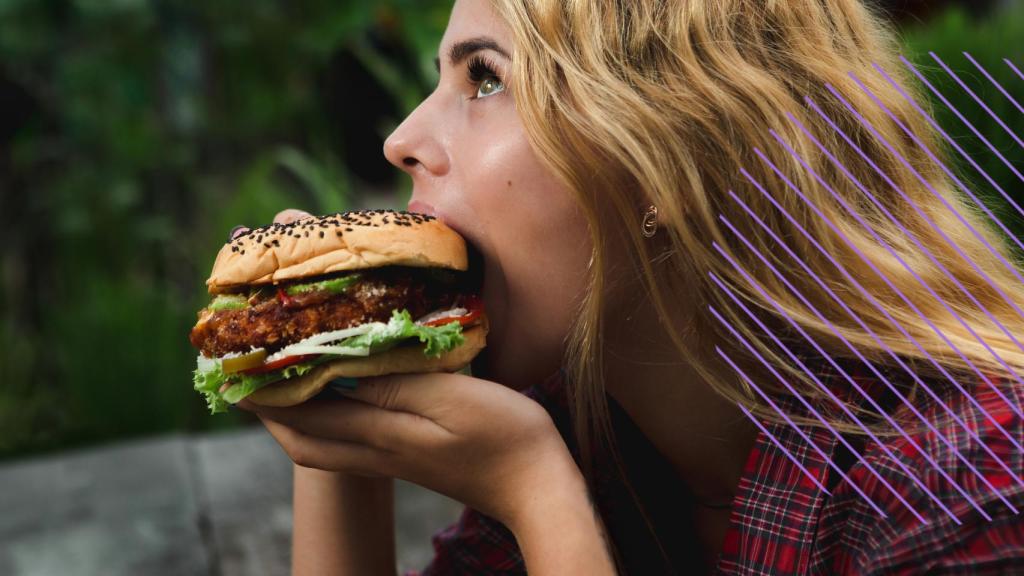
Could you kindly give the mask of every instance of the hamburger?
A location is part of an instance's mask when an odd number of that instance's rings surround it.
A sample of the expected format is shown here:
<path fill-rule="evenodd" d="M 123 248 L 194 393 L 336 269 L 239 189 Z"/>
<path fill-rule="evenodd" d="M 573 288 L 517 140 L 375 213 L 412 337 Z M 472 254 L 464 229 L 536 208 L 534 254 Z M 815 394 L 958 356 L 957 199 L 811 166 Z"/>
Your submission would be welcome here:
<path fill-rule="evenodd" d="M 344 379 L 399 373 L 454 371 L 464 368 L 484 347 L 489 324 L 480 299 L 480 265 L 470 269 L 466 242 L 459 234 L 431 215 L 391 210 L 364 210 L 309 217 L 286 224 L 277 223 L 249 230 L 225 244 L 218 253 L 206 285 L 212 300 L 198 314 L 198 320 L 190 333 L 190 341 L 199 351 L 193 387 L 204 395 L 211 413 L 217 413 L 245 398 L 262 406 L 292 406 L 320 393 L 331 382 L 345 383 Z"/>

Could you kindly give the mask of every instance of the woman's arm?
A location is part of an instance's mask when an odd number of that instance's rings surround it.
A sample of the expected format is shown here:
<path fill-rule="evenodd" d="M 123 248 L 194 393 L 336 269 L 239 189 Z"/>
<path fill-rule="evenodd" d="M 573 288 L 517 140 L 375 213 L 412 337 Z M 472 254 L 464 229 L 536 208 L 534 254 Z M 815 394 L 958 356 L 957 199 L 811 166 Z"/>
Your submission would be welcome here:
<path fill-rule="evenodd" d="M 544 474 L 550 474 L 550 479 L 542 483 L 544 490 L 532 493 L 523 498 L 519 513 L 514 516 L 509 525 L 522 552 L 528 573 L 532 576 L 572 574 L 584 574 L 600 576 L 617 574 L 608 548 L 602 522 L 590 500 L 584 478 L 566 451 L 564 457 L 548 461 L 561 462 L 544 469 Z"/>
<path fill-rule="evenodd" d="M 292 556 L 292 576 L 383 575 L 394 576 L 396 571 L 393 506 L 393 480 L 389 478 L 373 478 L 310 468 L 294 465 L 294 518 Z"/>
<path fill-rule="evenodd" d="M 360 379 L 356 389 L 342 392 L 346 398 L 319 397 L 288 408 L 263 407 L 243 400 L 237 406 L 255 412 L 294 463 L 309 468 L 405 479 L 455 499 L 505 524 L 515 535 L 532 576 L 548 574 L 588 574 L 599 576 L 615 573 L 581 473 L 548 412 L 530 397 L 496 383 L 458 373 L 398 374 Z M 328 513 L 317 506 L 346 509 L 358 518 L 353 508 L 368 504 L 350 501 L 341 489 L 326 491 L 335 495 L 329 507 L 323 497 L 310 492 L 306 513 L 314 517 Z M 346 532 L 357 535 L 364 528 L 357 521 L 347 523 L 329 518 L 316 524 L 326 524 L 342 538 L 331 538 L 330 545 L 341 546 Z M 333 553 L 311 543 L 306 549 L 321 551 L 333 562 L 344 562 L 349 551 Z M 320 541 L 319 536 L 296 524 L 296 537 Z M 390 508 L 387 513 L 388 529 L 393 521 Z"/>

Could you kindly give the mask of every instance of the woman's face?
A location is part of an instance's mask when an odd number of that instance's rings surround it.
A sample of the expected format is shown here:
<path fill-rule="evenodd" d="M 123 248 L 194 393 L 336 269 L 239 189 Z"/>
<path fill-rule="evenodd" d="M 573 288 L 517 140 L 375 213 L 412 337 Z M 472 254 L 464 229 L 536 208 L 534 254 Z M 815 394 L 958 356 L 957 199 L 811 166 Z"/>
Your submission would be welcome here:
<path fill-rule="evenodd" d="M 510 33 L 486 0 L 457 0 L 439 48 L 440 81 L 435 89 L 387 140 L 383 149 L 388 160 L 413 177 L 413 192 L 408 209 L 433 214 L 463 235 L 483 256 L 484 281 L 482 296 L 491 321 L 487 347 L 473 364 L 473 374 L 519 389 L 537 382 L 559 368 L 566 336 L 586 284 L 586 270 L 591 248 L 586 221 L 570 194 L 539 161 L 529 143 L 510 92 L 503 90 L 513 48 Z"/>

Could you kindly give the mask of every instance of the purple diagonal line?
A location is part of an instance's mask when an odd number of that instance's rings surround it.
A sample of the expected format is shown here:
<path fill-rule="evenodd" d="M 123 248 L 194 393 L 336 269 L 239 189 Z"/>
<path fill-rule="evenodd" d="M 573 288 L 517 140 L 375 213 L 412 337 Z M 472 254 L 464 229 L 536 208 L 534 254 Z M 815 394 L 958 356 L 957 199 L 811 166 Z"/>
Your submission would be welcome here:
<path fill-rule="evenodd" d="M 956 318 L 981 345 L 1019 382 L 1024 385 L 1016 371 L 1008 365 L 998 353 L 955 311 L 948 305 L 946 301 L 907 264 L 841 196 L 810 167 L 802 159 L 796 157 L 862 225 L 885 249 L 905 267 L 952 316 Z M 883 206 L 871 192 L 867 190 L 853 174 L 830 152 L 791 114 L 790 117 L 841 170 L 872 200 L 901 231 L 915 243 L 960 289 L 964 293 L 1024 352 L 1024 347 L 1009 330 L 991 314 L 981 302 L 935 258 L 933 254 Z M 918 207 L 862 150 L 808 97 L 807 101 L 830 126 L 874 168 L 908 203 L 934 229 L 980 274 L 986 279 L 991 280 L 959 247 L 953 240 L 949 238 L 933 220 L 921 211 Z M 847 109 L 854 113 L 865 126 L 910 169 L 917 173 L 895 149 L 844 99 L 839 96 Z M 997 394 L 1024 419 L 1024 413 L 997 390 Z M 958 353 L 975 371 L 980 377 L 985 378 L 974 364 L 954 346 Z M 854 80 L 866 90 L 868 89 L 854 76 Z M 951 342 L 943 336 L 944 340 L 953 347 Z M 994 282 L 988 282 L 998 289 Z M 790 148 L 791 154 L 796 155 Z M 869 95 L 875 97 L 868 91 Z"/>
<path fill-rule="evenodd" d="M 767 198 L 792 222 L 811 243 L 842 272 L 844 276 L 858 287 L 900 332 L 911 341 L 947 378 L 981 413 L 985 415 L 994 426 L 1020 451 L 1024 452 L 1024 447 L 997 422 L 962 386 L 957 380 L 950 375 L 943 365 L 937 362 L 903 326 L 892 317 L 870 292 L 866 291 L 860 283 L 830 254 L 804 228 L 787 210 L 783 207 L 744 169 L 740 167 L 740 171 Z M 798 194 L 835 230 L 835 225 L 821 214 L 820 210 L 797 189 Z M 869 266 L 875 267 L 846 237 L 839 232 Z M 782 179 L 787 182 L 791 188 L 796 189 L 783 174 Z M 754 151 L 767 161 L 763 154 L 755 147 Z"/>
<path fill-rule="evenodd" d="M 985 381 L 1009 407 L 1024 420 L 1024 414 L 1019 407 L 1009 401 L 987 378 L 977 367 L 901 290 L 895 286 L 885 274 L 875 266 L 845 234 L 801 192 L 797 190 L 798 194 L 823 218 L 836 233 L 841 236 L 882 279 L 892 289 L 927 323 L 938 336 L 960 356 L 963 361 L 971 367 L 981 380 Z M 988 346 L 960 316 L 948 306 L 944 300 L 890 247 L 856 211 L 851 210 L 845 202 L 839 199 L 868 232 L 924 286 L 949 313 L 956 317 L 965 328 L 988 349 Z M 839 198 L 833 189 L 794 151 L 772 130 L 768 130 L 784 147 L 831 192 L 834 197 Z M 760 150 L 755 148 L 755 152 L 791 187 L 796 188 L 768 158 L 763 155 Z"/>
<path fill-rule="evenodd" d="M 955 72 L 951 69 L 932 51 L 928 53 L 971 97 L 977 103 L 985 110 L 987 114 L 991 117 L 1024 149 L 1024 144 L 1014 131 L 1007 126 L 1003 120 L 988 107 L 959 77 Z"/>
<path fill-rule="evenodd" d="M 830 496 L 832 495 L 830 491 L 793 456 L 776 438 L 765 426 L 761 424 L 751 412 L 741 404 L 737 403 L 739 407 L 747 416 L 772 442 L 787 458 L 791 461 L 815 484 L 824 492 Z"/>
<path fill-rule="evenodd" d="M 981 72 L 1021 113 L 1024 113 L 1024 108 L 1014 99 L 1012 95 L 1008 93 L 998 81 L 990 75 L 990 73 L 967 52 L 965 50 L 963 54 Z"/>
<path fill-rule="evenodd" d="M 904 371 L 912 377 L 946 413 L 958 423 L 963 431 L 977 442 L 995 462 L 1024 488 L 1024 481 L 1000 458 L 984 443 L 975 430 L 970 427 L 938 397 L 932 389 L 893 351 L 861 317 L 848 307 L 844 301 L 769 227 L 756 214 L 735 192 L 729 189 L 729 194 L 758 225 L 775 240 L 777 244 L 821 286 L 873 339 L 877 344 L 889 354 Z M 889 389 L 909 409 L 966 464 L 971 467 L 956 447 L 943 435 L 938 432 L 927 418 L 911 403 L 905 398 L 886 376 L 879 372 L 872 363 L 861 354 L 826 317 L 818 313 L 819 317 L 828 324 L 847 345 Z M 742 234 L 738 233 L 724 217 L 719 216 L 733 232 L 796 294 L 810 307 L 817 311 L 788 280 L 759 252 L 755 250 Z M 846 373 L 843 369 L 829 358 L 830 363 L 860 392 L 859 386 Z M 866 396 L 874 408 L 888 418 L 887 413 L 882 410 L 871 397 Z M 982 481 L 991 487 L 987 479 L 982 475 Z M 858 283 L 858 288 L 865 292 Z"/>
<path fill-rule="evenodd" d="M 819 114 L 864 158 L 870 163 L 873 167 L 914 209 L 937 232 L 947 241 L 967 263 L 987 281 L 990 286 L 1001 294 L 1004 300 L 1024 319 L 1024 313 L 1008 295 L 970 258 L 959 248 L 958 244 L 948 237 L 936 223 L 926 214 L 855 144 L 816 105 L 815 107 Z M 966 226 L 971 230 L 975 237 L 982 240 L 992 254 L 1002 257 L 964 217 L 954 206 L 950 205 L 942 195 L 938 194 L 927 180 L 911 165 L 880 135 L 874 129 L 866 119 L 862 119 L 873 134 L 909 168 L 922 183 Z M 947 173 L 951 174 L 942 163 L 915 134 L 900 121 L 852 72 L 851 77 L 893 121 L 927 153 L 931 159 L 940 165 Z M 966 290 L 959 281 L 950 275 L 947 269 L 943 266 L 926 250 L 930 258 L 983 310 L 1020 348 L 1024 348 L 1008 330 L 992 316 L 984 306 L 974 298 L 972 293 Z M 875 201 L 874 197 L 850 174 L 850 178 Z M 909 236 L 909 233 L 896 219 L 892 220 Z M 1024 280 L 1016 269 L 1011 267 L 1023 284 Z M 852 108 L 843 100 L 848 109 Z M 920 246 L 915 237 L 910 236 Z M 890 216 L 888 211 L 881 207 Z M 844 172 L 849 172 L 843 167 Z M 1010 237 L 1015 237 L 1011 232 Z"/>
<path fill-rule="evenodd" d="M 749 317 L 755 320 L 759 327 L 796 362 L 835 403 L 894 461 L 907 476 L 925 492 L 930 498 L 958 524 L 961 523 L 956 517 L 943 503 L 914 473 L 903 461 L 895 456 L 888 447 L 883 443 L 835 396 L 795 355 L 772 334 L 769 328 L 762 323 L 718 278 L 713 272 L 709 271 L 709 275 L 712 279 L 729 297 L 734 303 L 738 304 Z M 796 397 L 824 423 L 826 422 L 818 413 L 788 381 L 779 376 L 787 388 Z M 981 509 L 973 499 L 954 481 L 946 475 L 948 479 L 952 484 L 987 520 L 991 521 L 991 517 Z M 869 466 L 862 456 L 853 449 L 842 436 L 836 433 L 842 443 L 851 450 L 858 460 L 874 474 L 881 479 L 880 475 Z M 713 244 L 747 280 L 751 284 L 756 285 L 746 272 L 741 269 L 714 241 Z M 773 299 L 766 295 L 758 285 L 758 290 L 771 301 L 776 308 L 781 310 Z M 931 461 L 930 456 L 919 447 L 914 446 Z M 942 471 L 938 465 L 934 464 L 937 470 Z M 795 324 L 787 313 L 787 318 Z M 903 431 L 897 426 L 897 430 Z"/>
<path fill-rule="evenodd" d="M 1016 175 L 1024 181 L 1024 177 L 1017 170 L 991 143 L 987 138 L 976 129 L 972 123 L 963 116 L 957 108 L 950 103 L 948 99 L 937 90 L 932 85 L 906 58 L 900 55 L 901 61 L 929 88 L 931 92 L 935 94 L 975 135 L 984 142 L 991 152 L 1001 159 L 1006 166 Z M 1020 207 L 1017 208 L 1020 213 Z"/>
<path fill-rule="evenodd" d="M 1016 514 L 1017 510 L 960 452 L 957 448 L 928 421 L 890 382 L 887 378 L 878 372 L 875 368 L 829 319 L 825 317 L 757 248 L 752 245 L 745 235 L 734 227 L 723 214 L 718 214 L 721 221 L 747 246 L 748 250 L 756 256 L 807 306 L 845 343 L 847 347 L 875 373 L 884 382 L 891 392 L 907 406 L 982 482 Z M 728 255 L 723 254 L 737 270 L 741 272 L 773 305 L 814 347 L 852 386 L 879 413 L 919 452 L 923 454 L 932 466 L 984 515 L 986 515 L 965 492 L 931 456 L 920 447 L 918 443 L 901 428 L 877 402 L 860 387 L 858 383 L 821 348 L 818 343 L 745 272 Z M 809 372 L 802 362 L 796 357 L 765 327 L 765 332 L 798 363 L 818 383 L 817 377 Z M 851 316 L 857 318 L 859 324 L 866 326 L 830 289 L 829 292 Z M 872 435 L 872 439 L 879 443 L 890 457 L 894 458 L 885 445 Z M 840 403 L 840 407 L 852 418 L 860 424 L 859 420 Z M 834 400 L 839 403 L 828 388 L 819 383 Z M 722 248 L 713 241 L 713 246 L 721 253 Z M 751 316 L 756 322 L 761 323 L 755 316 Z M 884 347 L 893 355 L 889 346 Z"/>
<path fill-rule="evenodd" d="M 716 345 L 715 349 L 733 368 L 795 431 L 816 451 L 827 464 L 831 467 L 884 518 L 889 518 L 874 502 L 871 498 L 866 495 L 857 484 L 850 479 L 845 472 L 836 465 L 790 418 L 785 412 L 781 410 L 771 398 L 738 366 L 732 360 L 723 350 Z M 717 313 L 713 306 L 708 306 L 712 313 L 728 327 L 728 323 Z M 930 523 L 918 514 L 919 518 L 925 525 Z M 914 508 L 908 506 L 913 513 Z"/>
<path fill-rule="evenodd" d="M 788 424 L 794 428 L 798 433 L 825 461 L 831 467 L 884 518 L 888 517 L 862 489 L 819 448 L 759 386 L 716 345 L 715 349 L 751 386 L 775 411 L 783 417 Z M 924 524 L 928 524 L 927 520 L 922 516 L 890 485 L 869 465 L 864 461 L 865 467 L 876 475 L 880 481 L 884 485 Z M 819 421 L 842 441 L 852 453 L 860 457 L 858 453 L 845 441 L 839 433 L 818 415 Z M 726 328 L 735 333 L 733 327 L 723 318 L 713 306 L 709 306 L 709 310 Z"/>
<path fill-rule="evenodd" d="M 840 201 L 877 241 L 912 274 L 923 287 L 987 350 L 992 354 L 1008 373 L 1012 374 L 1019 383 L 1024 384 L 1016 370 L 1010 367 L 966 321 L 954 310 L 947 303 L 931 286 L 927 283 L 885 242 L 878 235 L 870 225 L 838 195 L 830 185 L 826 182 L 776 135 L 776 139 L 792 153 L 830 192 L 836 199 Z M 874 170 L 885 178 L 893 187 L 914 209 L 921 216 L 969 263 L 984 277 L 988 278 L 967 255 L 962 252 L 957 244 L 953 241 L 898 187 L 884 173 L 856 144 L 817 107 L 811 99 L 807 96 L 806 101 L 872 166 Z M 865 127 L 909 168 L 923 182 L 930 186 L 899 152 L 894 149 L 891 145 L 873 126 L 869 121 L 865 118 L 829 84 L 825 84 L 827 88 L 858 118 Z M 1024 420 L 1024 413 L 1019 406 L 1010 402 L 1006 396 L 982 374 L 975 364 L 920 312 L 918 311 L 926 321 L 946 343 L 954 349 L 957 353 L 975 372 L 982 380 L 986 382 L 1007 405 L 1020 417 Z M 1000 323 L 996 321 L 1006 334 L 1024 351 L 1024 348 L 1010 332 Z M 956 283 L 976 304 L 981 305 L 957 280 Z M 875 197 L 857 182 L 858 186 L 863 190 L 877 203 Z M 926 249 L 926 253 L 932 261 L 940 266 L 931 253 Z M 982 306 L 989 318 L 995 321 L 991 314 Z M 905 234 L 910 234 L 903 226 L 898 224 Z M 895 289 L 888 279 L 884 278 L 887 283 Z M 909 300 L 904 297 L 905 301 L 913 306 Z M 886 215 L 892 216 L 886 209 Z M 860 81 L 853 77 L 859 85 Z M 869 96 L 874 97 L 869 90 Z M 916 242 L 916 237 L 910 236 Z M 844 172 L 849 172 L 843 167 Z M 899 292 L 902 298 L 903 293 Z"/>
<path fill-rule="evenodd" d="M 788 114 L 791 120 L 797 124 L 800 128 L 862 192 L 866 194 L 879 209 L 928 255 L 929 259 L 941 269 L 945 274 L 950 279 L 1012 340 L 1024 351 L 1024 347 L 1008 329 L 994 317 L 983 304 L 976 299 L 971 291 L 967 290 L 959 280 L 952 275 L 916 237 L 894 217 L 888 209 L 825 147 L 792 114 Z M 969 257 L 960 248 L 935 222 L 892 181 L 862 149 L 811 100 L 807 98 L 808 104 L 853 148 L 868 162 L 879 175 L 883 177 L 934 230 L 939 233 L 964 260 L 968 263 L 996 290 L 1003 296 L 1004 300 L 1024 319 L 1024 313 L 1008 295 Z M 851 75 L 854 80 L 887 114 L 937 162 L 941 163 L 920 140 L 891 113 L 859 79 Z M 948 204 L 942 196 L 932 191 L 934 195 L 944 202 L 949 209 L 974 232 L 976 237 L 984 239 L 962 216 L 954 207 Z M 879 139 L 923 182 L 928 183 L 914 168 L 879 135 Z M 997 254 L 989 245 L 991 253 Z M 1008 368 L 1004 362 L 1004 368 Z"/>
<path fill-rule="evenodd" d="M 1004 62 L 1024 81 L 1024 76 L 1018 68 L 1008 58 L 1004 58 Z"/>
<path fill-rule="evenodd" d="M 932 127 L 940 133 L 947 142 L 955 148 L 962 158 L 966 159 L 985 180 L 996 189 L 1007 202 L 1024 216 L 1024 211 L 982 167 L 926 112 L 922 109 L 910 95 L 877 64 L 872 64 L 875 68 L 915 109 Z M 1024 252 L 1024 244 L 970 189 L 967 185 L 940 160 L 934 156 L 928 148 L 918 143 L 932 159 L 973 201 L 982 210 L 995 222 L 1008 238 Z M 1002 255 L 991 246 L 989 242 L 968 224 L 974 235 L 984 243 L 988 250 L 996 256 L 1004 265 L 1013 274 L 1024 284 L 1024 279 L 1014 265 L 1010 264 Z"/>
<path fill-rule="evenodd" d="M 961 250 L 958 245 L 943 232 L 941 227 L 900 189 L 894 181 L 851 140 L 843 130 L 817 107 L 809 97 L 808 101 L 817 113 L 846 140 L 849 145 L 879 173 L 889 184 L 930 226 L 936 232 L 966 261 L 971 265 L 974 270 L 1012 306 L 1023 319 L 1024 314 L 1010 296 L 1005 292 L 981 269 L 975 261 Z M 829 156 L 857 186 L 860 190 L 870 198 L 872 203 L 880 208 L 897 226 L 901 231 L 925 252 L 935 265 L 984 312 L 987 317 L 1024 351 L 1024 347 L 1007 327 L 993 317 L 986 307 L 959 281 L 946 268 L 917 238 L 906 229 L 878 199 L 862 186 L 861 182 L 832 154 L 828 152 L 814 136 L 795 118 L 791 116 L 800 126 L 801 130 L 813 139 L 819 149 Z M 984 239 L 964 217 L 939 194 L 935 192 L 926 178 L 906 161 L 904 157 L 891 146 L 889 142 L 865 119 L 854 111 L 862 123 L 877 137 L 881 140 L 884 144 L 920 181 L 924 182 L 933 195 L 940 199 L 945 206 L 974 233 L 975 237 Z M 932 153 L 921 139 L 902 123 L 864 83 L 851 72 L 850 77 L 885 113 L 931 157 L 933 161 L 941 163 Z M 972 333 L 976 337 L 992 356 L 999 360 L 1000 364 L 1010 372 L 1014 373 L 1007 364 L 969 327 Z M 840 96 L 846 109 L 853 111 L 848 101 Z M 829 90 L 836 94 L 835 90 L 829 86 Z"/>

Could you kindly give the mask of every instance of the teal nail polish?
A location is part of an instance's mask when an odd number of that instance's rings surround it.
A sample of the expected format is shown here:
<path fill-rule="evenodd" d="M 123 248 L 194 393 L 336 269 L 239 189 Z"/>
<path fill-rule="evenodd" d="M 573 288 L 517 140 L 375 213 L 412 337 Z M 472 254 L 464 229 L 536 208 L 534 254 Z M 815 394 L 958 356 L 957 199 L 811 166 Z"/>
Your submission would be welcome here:
<path fill-rule="evenodd" d="M 341 391 L 350 391 L 356 389 L 358 381 L 358 379 L 350 377 L 339 377 L 329 382 L 328 385 L 333 389 Z"/>

